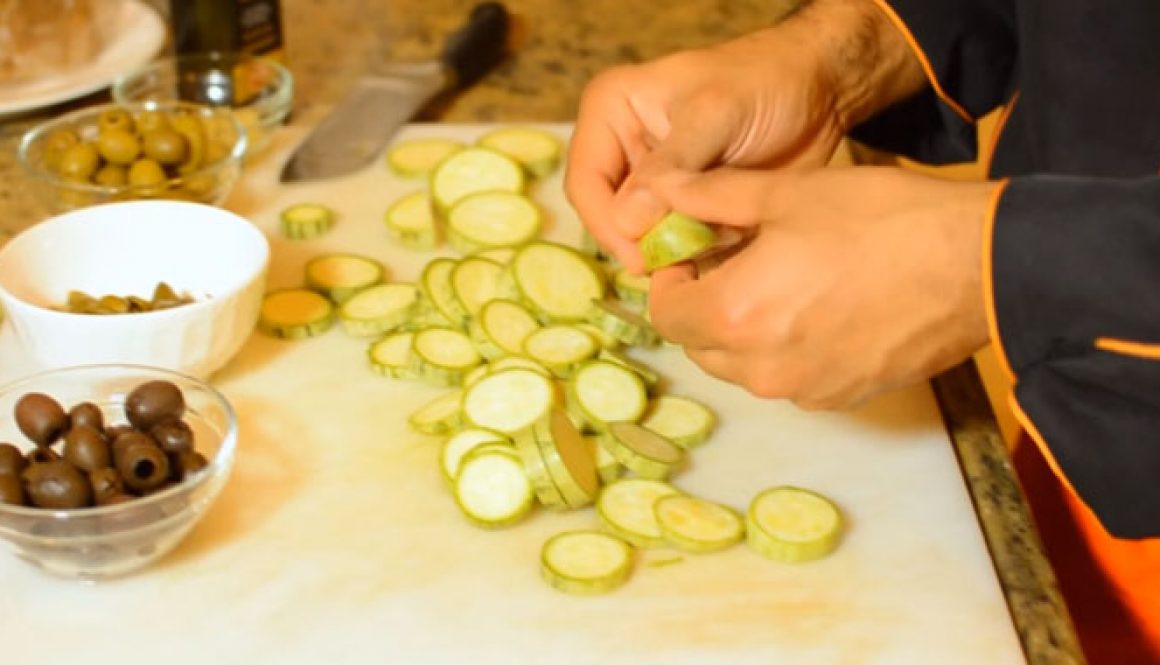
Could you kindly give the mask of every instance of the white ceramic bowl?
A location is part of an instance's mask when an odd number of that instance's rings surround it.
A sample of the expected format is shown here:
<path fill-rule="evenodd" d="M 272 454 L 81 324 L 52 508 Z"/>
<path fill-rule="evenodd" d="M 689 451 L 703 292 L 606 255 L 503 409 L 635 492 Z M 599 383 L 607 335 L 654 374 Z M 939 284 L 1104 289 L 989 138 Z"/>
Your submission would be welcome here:
<path fill-rule="evenodd" d="M 235 355 L 255 327 L 265 284 L 270 249 L 263 233 L 249 221 L 226 210 L 198 203 L 156 200 L 102 204 L 56 216 L 22 231 L 0 250 L 0 302 L 27 356 L 42 369 L 94 363 L 127 363 L 164 368 L 204 378 L 223 366 Z M 148 298 L 161 280 L 194 297 L 195 303 L 144 313 L 101 315 L 68 313 L 52 309 L 65 303 L 70 289 L 96 296 L 110 294 Z"/>

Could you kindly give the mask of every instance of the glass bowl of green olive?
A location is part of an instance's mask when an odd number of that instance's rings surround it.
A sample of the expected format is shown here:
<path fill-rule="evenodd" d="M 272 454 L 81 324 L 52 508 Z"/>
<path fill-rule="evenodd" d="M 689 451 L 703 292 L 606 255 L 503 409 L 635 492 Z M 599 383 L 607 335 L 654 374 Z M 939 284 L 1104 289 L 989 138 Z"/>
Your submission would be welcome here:
<path fill-rule="evenodd" d="M 244 127 L 230 110 L 177 101 L 149 101 L 136 104 L 108 104 L 76 110 L 32 128 L 23 136 L 19 148 L 19 160 L 49 213 L 56 213 L 106 202 L 139 199 L 174 199 L 221 205 L 240 175 L 247 139 Z"/>
<path fill-rule="evenodd" d="M 275 130 L 283 124 L 292 109 L 294 78 L 289 69 L 277 60 L 270 57 L 243 53 L 214 51 L 159 58 L 115 80 L 111 88 L 112 100 L 123 103 L 135 103 L 146 101 L 178 100 L 231 109 L 245 128 L 247 135 L 246 157 L 250 158 L 261 154 L 269 144 Z"/>
<path fill-rule="evenodd" d="M 226 483 L 235 457 L 238 436 L 236 415 L 229 401 L 209 383 L 176 372 L 143 366 L 111 364 L 70 367 L 39 373 L 0 388 L 0 466 L 0 541 L 19 558 L 53 576 L 85 581 L 115 578 L 141 569 L 173 551 L 206 514 Z"/>

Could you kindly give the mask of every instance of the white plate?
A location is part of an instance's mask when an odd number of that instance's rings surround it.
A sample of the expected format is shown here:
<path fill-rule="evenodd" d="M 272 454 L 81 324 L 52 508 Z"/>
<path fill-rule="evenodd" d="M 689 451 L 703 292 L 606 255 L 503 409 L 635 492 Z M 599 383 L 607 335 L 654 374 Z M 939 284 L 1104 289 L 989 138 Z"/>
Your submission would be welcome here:
<path fill-rule="evenodd" d="M 40 108 L 86 95 L 108 86 L 116 77 L 149 61 L 158 53 L 166 39 L 166 25 L 156 11 L 137 0 L 120 0 L 121 6 L 117 14 L 113 37 L 103 51 L 92 61 L 67 72 L 51 77 L 0 86 L 0 115 L 7 115 Z"/>

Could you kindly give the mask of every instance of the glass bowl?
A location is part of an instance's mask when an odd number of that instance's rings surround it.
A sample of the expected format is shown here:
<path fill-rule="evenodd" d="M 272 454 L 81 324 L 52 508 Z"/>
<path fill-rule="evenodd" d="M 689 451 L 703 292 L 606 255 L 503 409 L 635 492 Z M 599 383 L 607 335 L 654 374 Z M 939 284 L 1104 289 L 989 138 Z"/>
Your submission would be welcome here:
<path fill-rule="evenodd" d="M 37 196 L 49 213 L 57 213 L 100 203 L 138 199 L 175 199 L 218 205 L 222 203 L 238 179 L 246 146 L 246 135 L 243 127 L 229 110 L 176 101 L 152 101 L 135 104 L 107 104 L 81 109 L 42 123 L 25 132 L 19 147 L 19 161 L 29 176 Z M 145 118 L 165 117 L 164 123 L 180 128 L 177 151 L 184 161 L 162 167 L 158 178 L 134 182 L 132 172 L 137 163 L 127 167 L 129 181 L 122 184 L 97 184 L 95 171 L 107 164 L 104 159 L 92 153 L 91 176 L 83 177 L 74 169 L 76 161 L 66 154 L 73 142 L 97 146 L 102 119 L 123 110 L 132 117 L 134 126 L 154 122 Z M 138 157 L 144 155 L 145 140 L 138 139 Z M 72 162 L 74 170 L 62 170 L 67 162 Z"/>
<path fill-rule="evenodd" d="M 145 381 L 164 380 L 174 383 L 182 391 L 186 404 L 185 420 L 194 431 L 196 449 L 206 457 L 209 465 L 178 483 L 151 494 L 122 503 L 96 507 L 61 510 L 0 504 L 0 541 L 19 558 L 54 576 L 91 582 L 121 576 L 143 568 L 173 550 L 204 516 L 227 481 L 235 456 L 237 441 L 236 413 L 224 396 L 209 384 L 178 373 L 143 366 L 110 364 L 72 367 L 40 373 L 0 387 L 0 413 L 13 413 L 15 403 L 28 392 L 42 392 L 56 399 L 66 410 L 78 403 L 90 400 L 102 409 L 107 426 L 126 422 L 123 405 L 127 394 Z M 20 432 L 11 417 L 0 420 L 0 440 L 11 442 L 26 451 L 35 447 Z"/>
<path fill-rule="evenodd" d="M 267 147 L 275 129 L 284 123 L 292 107 L 294 82 L 291 72 L 279 62 L 267 57 L 235 53 L 211 52 L 158 59 L 116 80 L 112 87 L 112 97 L 116 102 L 131 103 L 152 100 L 178 100 L 232 109 L 245 129 L 248 137 L 247 157 L 258 155 Z"/>

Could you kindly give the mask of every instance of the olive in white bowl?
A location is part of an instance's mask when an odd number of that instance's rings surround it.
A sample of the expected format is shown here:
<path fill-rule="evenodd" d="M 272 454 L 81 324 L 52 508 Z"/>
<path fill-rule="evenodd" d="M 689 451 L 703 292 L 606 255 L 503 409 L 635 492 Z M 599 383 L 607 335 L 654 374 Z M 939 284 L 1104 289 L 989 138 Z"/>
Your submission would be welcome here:
<path fill-rule="evenodd" d="M 128 363 L 164 368 L 204 379 L 222 367 L 238 352 L 256 325 L 269 262 L 269 244 L 264 234 L 248 220 L 222 208 L 181 201 L 134 201 L 98 205 L 62 214 L 28 228 L 0 248 L 0 303 L 22 349 L 34 368 L 45 369 L 100 363 Z M 71 293 L 150 299 L 161 282 L 190 300 L 173 307 L 106 315 L 67 311 Z"/>

